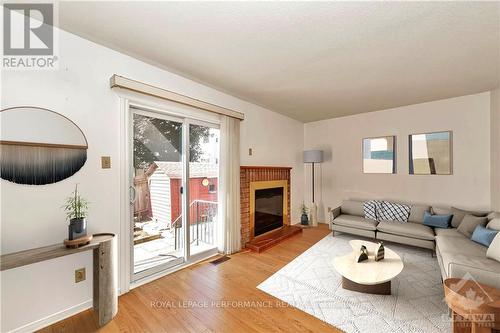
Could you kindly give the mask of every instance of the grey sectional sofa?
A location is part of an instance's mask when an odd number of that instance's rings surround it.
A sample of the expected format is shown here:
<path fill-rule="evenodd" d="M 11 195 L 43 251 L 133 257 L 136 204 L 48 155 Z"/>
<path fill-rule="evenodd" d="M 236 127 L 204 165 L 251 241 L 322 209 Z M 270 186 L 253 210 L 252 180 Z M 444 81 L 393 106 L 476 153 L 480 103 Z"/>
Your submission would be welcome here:
<path fill-rule="evenodd" d="M 379 222 L 364 218 L 363 201 L 351 200 L 345 200 L 342 205 L 330 211 L 333 235 L 337 232 L 346 233 L 381 240 L 415 246 L 435 251 L 443 280 L 452 277 L 462 278 L 467 277 L 500 289 L 500 262 L 485 257 L 488 248 L 472 241 L 462 234 L 455 228 L 446 229 L 432 228 L 423 224 L 424 211 L 431 211 L 431 206 L 421 205 L 412 205 L 408 223 L 388 221 Z"/>

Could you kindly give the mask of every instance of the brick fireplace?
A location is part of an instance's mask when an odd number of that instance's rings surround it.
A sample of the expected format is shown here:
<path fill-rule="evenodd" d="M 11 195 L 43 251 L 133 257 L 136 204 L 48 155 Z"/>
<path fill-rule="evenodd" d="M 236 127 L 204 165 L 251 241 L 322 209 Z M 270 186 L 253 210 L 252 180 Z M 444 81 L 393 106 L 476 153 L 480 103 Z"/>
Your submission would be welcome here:
<path fill-rule="evenodd" d="M 275 218 L 282 215 L 283 222 L 281 225 L 290 225 L 290 167 L 246 166 L 240 166 L 240 192 L 241 214 L 241 242 L 244 247 L 249 242 L 264 235 L 273 229 L 280 229 L 279 219 Z M 275 202 L 273 208 L 280 211 L 274 215 L 273 221 L 273 214 L 267 214 L 267 216 L 255 215 L 255 206 L 259 203 L 254 199 L 259 196 L 265 196 L 264 200 L 271 205 Z M 277 207 L 277 200 L 282 200 L 283 207 Z M 263 225 L 258 225 L 265 220 Z"/>

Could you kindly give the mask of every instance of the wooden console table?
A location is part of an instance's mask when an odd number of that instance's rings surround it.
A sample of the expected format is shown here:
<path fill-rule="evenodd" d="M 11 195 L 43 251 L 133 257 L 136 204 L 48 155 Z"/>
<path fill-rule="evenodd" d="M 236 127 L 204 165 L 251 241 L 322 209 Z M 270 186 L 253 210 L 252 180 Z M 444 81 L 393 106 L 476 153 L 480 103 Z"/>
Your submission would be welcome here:
<path fill-rule="evenodd" d="M 0 271 L 7 270 L 56 258 L 85 251 L 93 250 L 93 307 L 98 316 L 99 325 L 103 326 L 109 322 L 116 314 L 118 310 L 117 279 L 117 243 L 115 234 L 105 233 L 94 234 L 90 243 L 78 248 L 67 248 L 62 244 L 58 244 L 17 252 L 0 256 Z"/>
<path fill-rule="evenodd" d="M 500 290 L 471 280 L 464 280 L 456 278 L 449 278 L 444 281 L 444 289 L 446 301 L 453 313 L 453 332 L 456 333 L 484 333 L 495 332 L 500 329 Z"/>

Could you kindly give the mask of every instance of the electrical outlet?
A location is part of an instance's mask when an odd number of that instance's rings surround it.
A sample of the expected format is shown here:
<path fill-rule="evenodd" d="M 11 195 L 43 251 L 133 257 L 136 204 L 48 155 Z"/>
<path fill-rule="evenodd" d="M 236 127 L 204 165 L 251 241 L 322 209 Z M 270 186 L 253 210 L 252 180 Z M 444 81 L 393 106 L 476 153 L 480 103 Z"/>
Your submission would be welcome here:
<path fill-rule="evenodd" d="M 249 156 L 252 156 L 253 154 L 253 149 L 251 148 L 249 148 L 248 153 Z"/>
<path fill-rule="evenodd" d="M 101 168 L 104 169 L 110 169 L 111 167 L 111 160 L 110 156 L 101 156 Z"/>
<path fill-rule="evenodd" d="M 75 270 L 75 283 L 78 283 L 84 281 L 86 278 L 86 270 L 85 268 L 82 268 Z"/>

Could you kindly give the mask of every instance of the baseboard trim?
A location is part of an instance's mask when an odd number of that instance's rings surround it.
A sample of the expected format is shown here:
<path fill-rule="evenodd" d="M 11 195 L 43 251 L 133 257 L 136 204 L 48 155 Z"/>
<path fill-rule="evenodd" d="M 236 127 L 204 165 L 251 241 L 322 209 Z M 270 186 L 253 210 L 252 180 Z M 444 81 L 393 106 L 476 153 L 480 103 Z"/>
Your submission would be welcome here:
<path fill-rule="evenodd" d="M 32 332 L 43 328 L 62 320 L 77 314 L 92 307 L 93 303 L 92 299 L 84 302 L 50 315 L 27 324 L 10 331 L 8 332 L 12 333 Z"/>
<path fill-rule="evenodd" d="M 68 308 L 29 323 L 9 331 L 6 332 L 10 333 L 16 333 L 33 332 L 51 325 L 93 307 L 93 299 L 89 300 Z M 176 266 L 171 269 L 160 272 L 144 278 L 131 284 L 130 289 L 135 288 L 152 281 L 172 273 L 207 260 L 215 256 L 219 255 L 219 252 L 215 249 L 214 253 L 207 253 L 206 256 L 194 257 L 192 261 L 187 262 L 183 265 Z M 119 289 L 117 294 L 121 295 L 121 289 Z M 205 253 L 199 254 L 204 255 Z"/>

